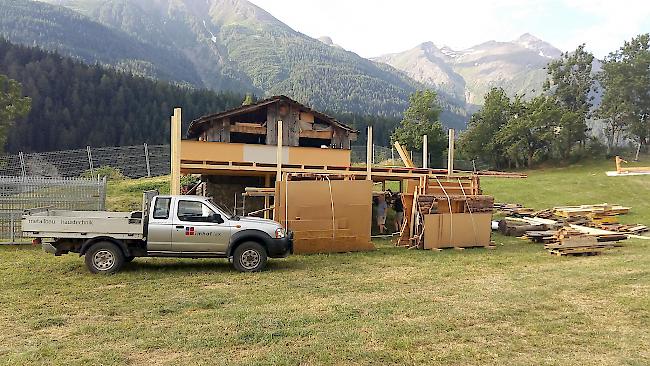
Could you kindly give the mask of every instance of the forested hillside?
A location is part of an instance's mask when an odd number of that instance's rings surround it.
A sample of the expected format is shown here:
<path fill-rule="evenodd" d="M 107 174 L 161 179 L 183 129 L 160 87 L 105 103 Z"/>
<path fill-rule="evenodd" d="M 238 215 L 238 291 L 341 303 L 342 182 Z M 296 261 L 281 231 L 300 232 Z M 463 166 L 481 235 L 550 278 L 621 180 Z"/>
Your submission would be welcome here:
<path fill-rule="evenodd" d="M 49 4 L 30 1 L 15 2 L 0 0 L 4 13 L 0 20 L 0 30 L 10 41 L 57 50 L 90 62 L 98 62 L 141 74 L 163 79 L 190 83 L 196 87 L 241 92 L 251 92 L 260 96 L 283 94 L 321 110 L 368 115 L 400 117 L 406 107 L 410 93 L 426 87 L 391 66 L 362 58 L 356 54 L 309 37 L 289 27 L 264 10 L 245 0 L 206 0 L 200 1 L 178 0 L 46 0 Z M 441 93 L 443 124 L 462 128 L 468 118 L 463 100 Z M 119 44 L 127 50 L 112 45 L 115 38 L 126 37 Z M 107 40 L 105 46 L 100 38 L 105 36 Z M 164 56 L 171 52 L 173 57 Z"/>
<path fill-rule="evenodd" d="M 80 14 L 62 7 L 31 1 L 0 0 L 0 35 L 15 43 L 38 46 L 50 50 L 56 50 L 62 54 L 78 58 L 88 63 L 99 63 L 112 65 L 118 69 L 134 73 L 134 74 L 201 86 L 201 79 L 185 56 L 171 49 L 149 44 L 135 39 L 125 32 L 98 23 Z"/>
<path fill-rule="evenodd" d="M 183 108 L 183 120 L 185 124 L 195 118 L 207 113 L 224 110 L 241 104 L 244 96 L 233 93 L 219 93 L 212 91 L 191 89 L 104 68 L 98 65 L 90 66 L 78 61 L 36 48 L 14 45 L 0 37 L 0 72 L 22 83 L 23 94 L 32 98 L 31 111 L 25 119 L 17 121 L 9 133 L 6 150 L 10 152 L 21 151 L 44 151 L 83 147 L 87 145 L 98 146 L 128 145 L 144 143 L 167 143 L 169 139 L 169 117 L 176 106 Z"/>
<path fill-rule="evenodd" d="M 240 105 L 244 98 L 241 94 L 227 92 L 221 93 L 178 86 L 162 81 L 157 81 L 106 68 L 99 65 L 89 65 L 39 48 L 16 45 L 0 38 L 0 72 L 21 83 L 23 94 L 32 98 L 31 112 L 25 119 L 19 120 L 10 131 L 5 151 L 45 151 L 84 147 L 90 144 L 95 147 L 147 143 L 167 143 L 169 139 L 169 117 L 174 106 L 182 106 L 184 127 L 194 118 Z M 380 145 L 390 145 L 390 135 L 399 124 L 400 118 L 325 111 L 341 121 L 362 131 L 358 143 L 365 144 L 365 130 L 368 125 L 374 125 L 374 142 Z"/>

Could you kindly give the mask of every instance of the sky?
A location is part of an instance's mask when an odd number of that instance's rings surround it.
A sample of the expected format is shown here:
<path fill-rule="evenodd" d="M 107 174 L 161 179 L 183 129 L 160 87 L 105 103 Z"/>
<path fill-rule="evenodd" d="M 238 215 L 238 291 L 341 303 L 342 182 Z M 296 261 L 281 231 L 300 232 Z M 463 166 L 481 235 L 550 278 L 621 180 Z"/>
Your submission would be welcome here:
<path fill-rule="evenodd" d="M 398 0 L 249 0 L 296 30 L 312 37 L 330 36 L 335 43 L 364 57 L 370 57 L 407 50 L 423 42 L 431 41 L 440 46 L 446 45 L 458 51 L 489 40 L 506 41 L 515 39 L 524 33 L 529 33 L 565 51 L 574 50 L 580 43 L 586 43 L 587 47 L 596 57 L 601 58 L 622 46 L 624 41 L 642 33 L 650 33 L 650 0 L 454 0 L 448 1 Z"/>

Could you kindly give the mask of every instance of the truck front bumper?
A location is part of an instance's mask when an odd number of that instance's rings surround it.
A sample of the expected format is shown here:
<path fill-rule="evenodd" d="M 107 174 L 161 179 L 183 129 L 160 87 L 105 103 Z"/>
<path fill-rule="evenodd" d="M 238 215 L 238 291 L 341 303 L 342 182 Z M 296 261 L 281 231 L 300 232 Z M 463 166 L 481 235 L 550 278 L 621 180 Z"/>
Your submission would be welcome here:
<path fill-rule="evenodd" d="M 268 256 L 272 258 L 283 258 L 293 253 L 293 232 L 288 231 L 284 238 L 274 239 L 269 239 L 267 244 Z"/>

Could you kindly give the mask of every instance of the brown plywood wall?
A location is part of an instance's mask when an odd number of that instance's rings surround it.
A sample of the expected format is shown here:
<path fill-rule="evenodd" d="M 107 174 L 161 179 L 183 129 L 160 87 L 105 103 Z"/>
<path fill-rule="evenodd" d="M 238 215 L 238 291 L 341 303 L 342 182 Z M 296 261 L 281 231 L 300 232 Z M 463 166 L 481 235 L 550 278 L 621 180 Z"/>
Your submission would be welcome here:
<path fill-rule="evenodd" d="M 294 232 L 294 252 L 298 254 L 313 253 L 325 253 L 359 251 L 373 250 L 374 246 L 370 241 L 372 206 L 372 183 L 368 181 L 338 180 L 329 181 L 325 180 L 313 181 L 285 181 L 277 182 L 276 189 L 276 219 L 286 227 Z"/>

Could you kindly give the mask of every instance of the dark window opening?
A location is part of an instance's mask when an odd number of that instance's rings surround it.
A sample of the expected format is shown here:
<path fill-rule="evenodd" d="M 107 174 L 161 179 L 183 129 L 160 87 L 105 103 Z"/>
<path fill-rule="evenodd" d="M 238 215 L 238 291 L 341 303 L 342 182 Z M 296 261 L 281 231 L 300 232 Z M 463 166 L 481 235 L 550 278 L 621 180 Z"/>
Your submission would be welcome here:
<path fill-rule="evenodd" d="M 259 144 L 266 144 L 266 135 L 258 134 L 251 134 L 245 133 L 231 132 L 230 137 L 230 142 L 233 143 Z"/>
<path fill-rule="evenodd" d="M 259 123 L 261 124 L 267 122 L 267 108 L 261 108 L 250 112 L 238 114 L 231 116 L 230 119 L 231 123 L 235 122 L 254 123 Z"/>
<path fill-rule="evenodd" d="M 299 139 L 299 146 L 308 147 L 319 147 L 323 146 L 332 147 L 331 144 L 331 140 L 327 139 L 310 138 L 302 137 L 300 138 Z"/>

